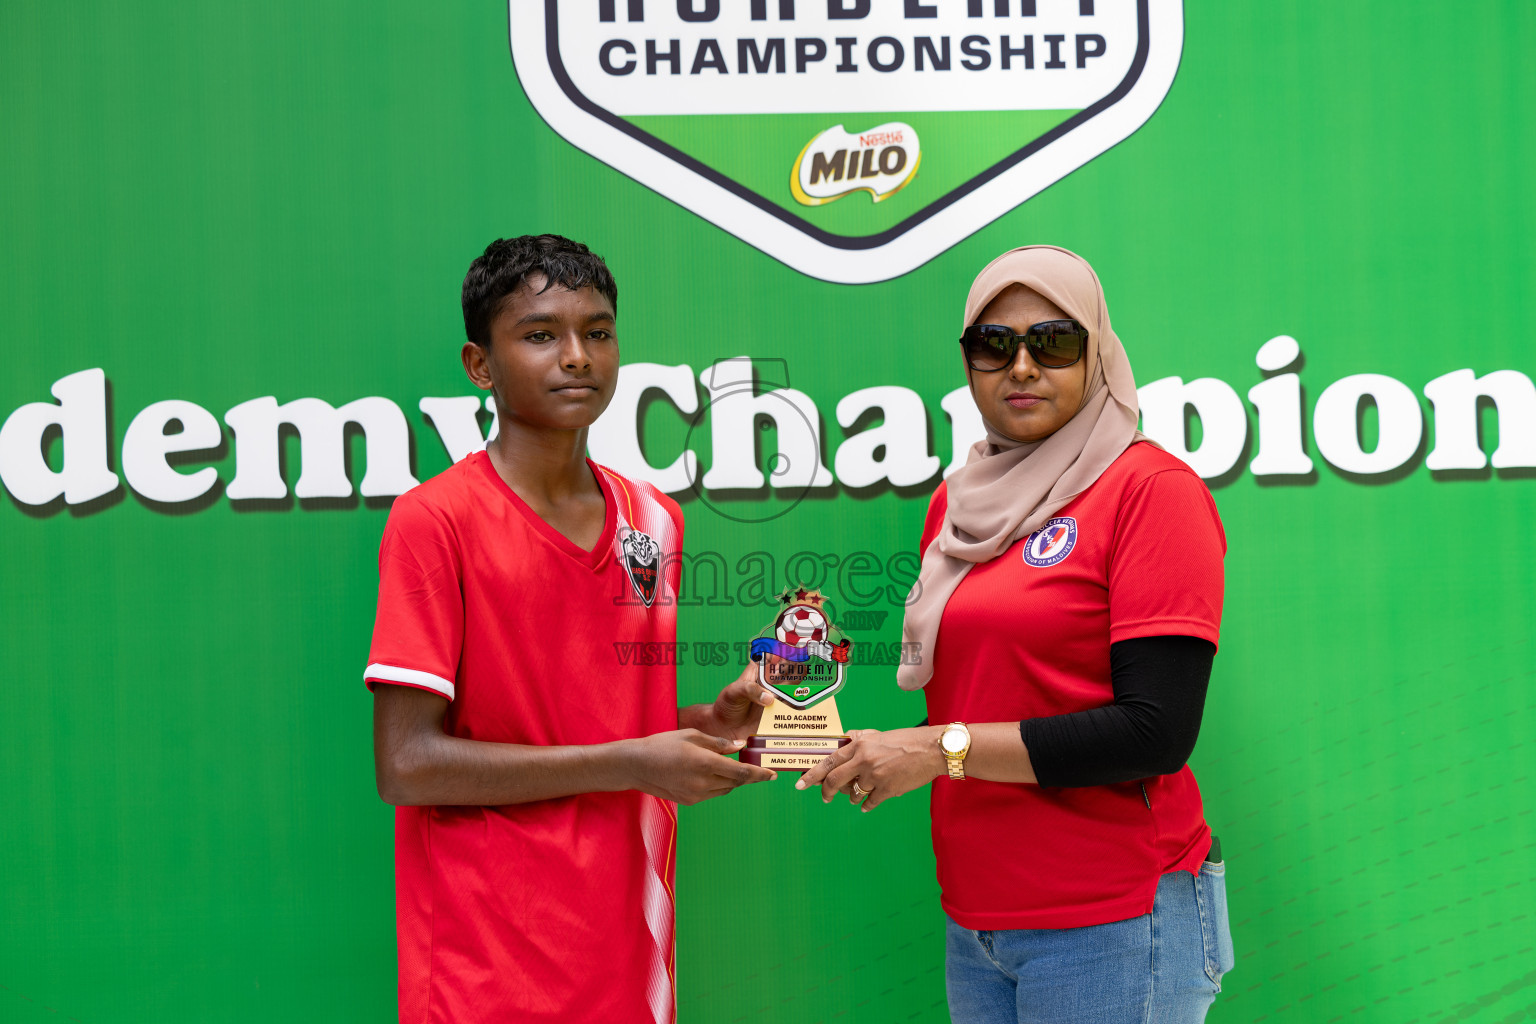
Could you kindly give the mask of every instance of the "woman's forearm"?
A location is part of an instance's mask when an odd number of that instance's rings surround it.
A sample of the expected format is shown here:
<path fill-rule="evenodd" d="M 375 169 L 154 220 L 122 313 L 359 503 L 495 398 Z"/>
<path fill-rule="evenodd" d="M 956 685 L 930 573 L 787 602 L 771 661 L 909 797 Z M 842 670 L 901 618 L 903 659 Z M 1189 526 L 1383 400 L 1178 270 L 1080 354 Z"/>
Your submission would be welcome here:
<path fill-rule="evenodd" d="M 1036 777 L 1029 753 L 1022 739 L 1017 722 L 967 724 L 973 742 L 964 763 L 966 777 L 1000 782 L 1021 783 L 1036 783 Z M 941 753 L 937 775 L 945 776 L 948 772 Z M 946 726 L 938 726 L 934 744 L 937 751 L 937 736 Z"/>
<path fill-rule="evenodd" d="M 857 780 L 863 794 L 870 794 L 863 805 L 868 811 L 886 800 L 908 793 L 948 774 L 947 763 L 938 742 L 948 723 L 887 731 L 853 730 L 854 742 L 829 755 L 823 762 L 807 771 L 796 785 L 800 790 L 819 786 L 824 800 L 829 800 L 840 791 L 850 793 Z M 966 778 L 1018 783 L 1034 782 L 1034 774 L 1015 721 L 994 723 L 967 723 L 972 742 L 965 760 Z M 864 796 L 853 795 L 856 803 Z"/>
<path fill-rule="evenodd" d="M 1027 719 L 1019 724 L 1020 742 L 1028 747 L 1041 786 L 1066 787 L 1112 784 L 1178 772 L 1191 754 L 1199 731 L 1206 691 L 1215 651 L 1214 645 L 1201 638 L 1169 635 L 1129 639 L 1111 645 L 1111 668 L 1114 704 L 1069 714 Z"/>
<path fill-rule="evenodd" d="M 1115 703 L 1100 708 L 1009 723 L 969 724 L 973 744 L 966 761 L 967 777 L 1065 787 L 1110 784 L 1177 772 L 1188 758 L 1197 737 L 1215 648 L 1209 641 L 1189 636 L 1156 636 L 1120 641 L 1111 646 L 1111 671 Z"/>
<path fill-rule="evenodd" d="M 1188 757 L 1198 731 L 1215 645 L 1198 637 L 1162 636 L 1120 641 L 1110 647 L 1115 704 L 1084 711 L 1010 722 L 966 723 L 972 740 L 963 765 L 967 779 L 1050 786 L 1083 786 L 1116 783 L 1178 771 Z M 821 783 L 824 799 L 860 778 L 865 789 L 884 783 L 884 793 L 899 795 L 949 773 L 938 740 L 949 722 L 883 732 L 870 730 L 801 778 L 801 789 Z M 871 798 L 868 807 L 877 806 L 884 798 Z"/>

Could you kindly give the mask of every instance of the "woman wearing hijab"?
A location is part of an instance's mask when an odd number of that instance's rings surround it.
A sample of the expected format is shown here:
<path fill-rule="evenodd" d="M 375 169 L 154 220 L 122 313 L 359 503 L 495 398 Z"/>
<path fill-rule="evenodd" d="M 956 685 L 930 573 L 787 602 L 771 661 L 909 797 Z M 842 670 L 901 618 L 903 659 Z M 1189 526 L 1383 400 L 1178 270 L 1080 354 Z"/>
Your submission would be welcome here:
<path fill-rule="evenodd" d="M 1232 960 L 1222 864 L 1187 759 L 1195 743 L 1219 631 L 1225 539 L 1212 497 L 1193 471 L 1139 434 L 1135 382 L 1126 356 L 1110 324 L 1102 288 L 1089 263 L 1063 248 L 1031 245 L 1005 253 L 982 270 L 968 293 L 961 344 L 965 371 L 988 434 L 933 496 L 924 531 L 922 569 L 908 601 L 903 638 L 919 656 L 896 673 L 903 689 L 925 688 L 931 726 L 889 731 L 863 730 L 797 785 L 821 785 L 826 801 L 843 791 L 865 811 L 930 782 L 933 842 L 947 923 L 946 982 L 955 1024 L 1202 1021 Z"/>

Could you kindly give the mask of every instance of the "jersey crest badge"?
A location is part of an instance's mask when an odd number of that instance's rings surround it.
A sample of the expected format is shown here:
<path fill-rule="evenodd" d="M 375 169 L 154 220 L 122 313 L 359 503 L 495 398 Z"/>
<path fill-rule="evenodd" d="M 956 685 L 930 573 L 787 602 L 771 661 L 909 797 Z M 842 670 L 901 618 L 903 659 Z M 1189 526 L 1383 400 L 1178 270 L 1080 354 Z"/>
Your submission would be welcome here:
<path fill-rule="evenodd" d="M 621 562 L 636 593 L 647 607 L 651 607 L 656 594 L 659 578 L 659 547 L 653 538 L 643 532 L 632 530 L 625 535 L 621 544 L 622 556 Z"/>
<path fill-rule="evenodd" d="M 1023 560 L 1027 565 L 1040 568 L 1053 566 L 1064 560 L 1074 548 L 1077 535 L 1077 524 L 1073 517 L 1056 517 L 1048 521 L 1043 527 L 1029 535 L 1023 549 Z"/>

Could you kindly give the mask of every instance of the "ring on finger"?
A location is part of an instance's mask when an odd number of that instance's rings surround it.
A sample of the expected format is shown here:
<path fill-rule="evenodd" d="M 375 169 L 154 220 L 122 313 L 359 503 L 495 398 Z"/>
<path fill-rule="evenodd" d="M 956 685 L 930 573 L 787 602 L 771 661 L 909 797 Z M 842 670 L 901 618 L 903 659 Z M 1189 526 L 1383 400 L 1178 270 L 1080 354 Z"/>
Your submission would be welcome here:
<path fill-rule="evenodd" d="M 868 796 L 873 791 L 863 789 L 859 783 L 859 779 L 854 779 L 852 787 L 852 793 L 856 799 L 861 799 Z"/>

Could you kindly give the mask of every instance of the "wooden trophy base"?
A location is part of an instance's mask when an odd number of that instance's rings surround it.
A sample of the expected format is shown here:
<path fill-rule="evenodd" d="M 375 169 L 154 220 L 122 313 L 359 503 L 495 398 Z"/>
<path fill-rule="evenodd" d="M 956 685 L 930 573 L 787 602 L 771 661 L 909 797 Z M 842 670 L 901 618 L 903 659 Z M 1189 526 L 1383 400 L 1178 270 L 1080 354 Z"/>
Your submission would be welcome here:
<path fill-rule="evenodd" d="M 850 742 L 850 738 L 843 734 L 834 698 L 830 697 L 808 708 L 796 709 L 778 701 L 764 711 L 758 734 L 751 736 L 738 757 L 742 762 L 762 766 L 778 772 L 803 772 L 817 765 L 829 754 Z"/>

